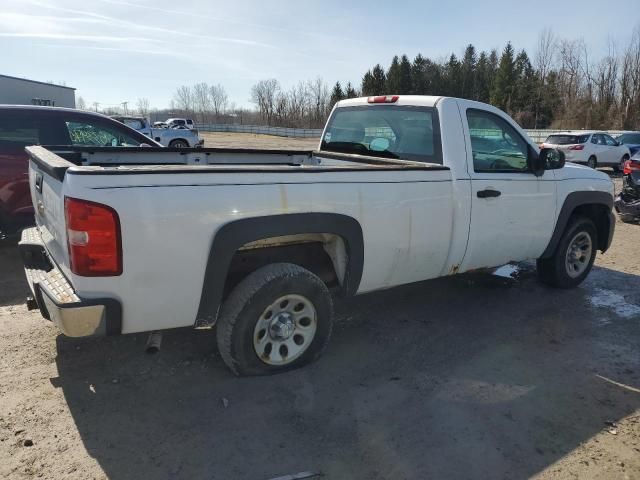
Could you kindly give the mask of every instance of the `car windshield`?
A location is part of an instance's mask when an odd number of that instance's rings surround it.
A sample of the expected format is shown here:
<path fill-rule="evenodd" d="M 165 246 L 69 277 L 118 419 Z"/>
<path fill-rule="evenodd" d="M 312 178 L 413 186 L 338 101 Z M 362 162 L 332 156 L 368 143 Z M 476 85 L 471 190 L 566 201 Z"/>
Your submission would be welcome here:
<path fill-rule="evenodd" d="M 439 131 L 436 112 L 433 108 L 383 105 L 370 106 L 344 107 L 336 109 L 329 120 L 321 144 L 321 149 L 325 151 L 365 155 L 442 164 Z"/>
<path fill-rule="evenodd" d="M 640 144 L 640 133 L 625 133 L 627 134 L 623 134 L 617 138 L 618 142 L 625 144 Z"/>
<path fill-rule="evenodd" d="M 586 143 L 590 135 L 571 135 L 563 134 L 561 135 L 551 135 L 546 139 L 545 143 L 559 145 L 582 144 Z"/>

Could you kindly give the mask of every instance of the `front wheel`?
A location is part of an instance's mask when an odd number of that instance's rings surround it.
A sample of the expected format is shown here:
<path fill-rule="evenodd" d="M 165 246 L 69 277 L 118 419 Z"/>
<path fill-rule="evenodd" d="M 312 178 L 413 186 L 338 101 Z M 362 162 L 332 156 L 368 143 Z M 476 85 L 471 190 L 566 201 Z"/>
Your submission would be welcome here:
<path fill-rule="evenodd" d="M 595 258 L 597 247 L 597 232 L 594 224 L 590 219 L 583 217 L 576 217 L 565 230 L 551 258 L 537 259 L 537 266 L 538 276 L 542 282 L 557 288 L 573 288 L 580 284 L 586 277 L 592 268 Z"/>
<path fill-rule="evenodd" d="M 217 327 L 217 344 L 224 362 L 236 375 L 262 375 L 282 372 L 300 367 L 317 359 L 328 344 L 332 329 L 333 307 L 331 296 L 325 284 L 313 273 L 297 265 L 285 263 L 278 263 L 265 266 L 251 273 L 235 287 L 223 305 Z"/>
<path fill-rule="evenodd" d="M 175 141 L 171 141 L 169 145 L 170 148 L 188 148 L 189 145 L 183 140 L 173 140 Z"/>

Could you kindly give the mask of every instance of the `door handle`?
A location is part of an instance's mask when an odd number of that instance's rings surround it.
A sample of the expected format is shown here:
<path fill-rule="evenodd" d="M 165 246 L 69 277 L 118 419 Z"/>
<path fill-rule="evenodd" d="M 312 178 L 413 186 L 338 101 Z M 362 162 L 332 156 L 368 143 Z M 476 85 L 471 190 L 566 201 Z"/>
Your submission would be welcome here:
<path fill-rule="evenodd" d="M 499 197 L 501 194 L 501 192 L 493 189 L 484 189 L 486 190 L 481 190 L 477 192 L 477 197 L 480 198 L 490 198 Z"/>

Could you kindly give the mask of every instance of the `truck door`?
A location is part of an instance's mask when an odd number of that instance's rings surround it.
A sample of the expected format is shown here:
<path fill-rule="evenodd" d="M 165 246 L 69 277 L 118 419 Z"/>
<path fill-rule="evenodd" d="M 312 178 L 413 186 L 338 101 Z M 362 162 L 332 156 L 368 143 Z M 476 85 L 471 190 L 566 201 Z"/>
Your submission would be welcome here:
<path fill-rule="evenodd" d="M 543 176 L 537 177 L 527 168 L 528 142 L 520 132 L 502 115 L 484 109 L 467 108 L 462 102 L 461 107 L 467 147 L 467 164 L 472 186 L 472 197 L 471 222 L 467 249 L 461 267 L 462 271 L 478 268 L 498 266 L 513 261 L 536 258 L 540 256 L 549 242 L 554 225 L 556 205 L 556 187 L 554 171 L 545 171 Z"/>

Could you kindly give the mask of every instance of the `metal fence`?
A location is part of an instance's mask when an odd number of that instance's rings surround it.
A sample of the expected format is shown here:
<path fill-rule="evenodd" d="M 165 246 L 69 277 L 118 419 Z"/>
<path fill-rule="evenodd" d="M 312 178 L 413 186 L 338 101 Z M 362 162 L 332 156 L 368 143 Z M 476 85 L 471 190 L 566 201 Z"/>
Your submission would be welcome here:
<path fill-rule="evenodd" d="M 308 129 L 249 125 L 227 124 L 197 124 L 196 127 L 199 131 L 208 132 L 225 132 L 246 133 L 261 134 L 286 137 L 317 138 L 322 135 L 322 129 Z M 550 135 L 567 131 L 568 130 L 540 129 L 526 129 L 525 131 L 535 143 L 541 143 Z M 622 131 L 610 131 L 605 132 L 611 135 L 617 135 L 623 133 Z"/>
<path fill-rule="evenodd" d="M 536 143 L 540 143 L 544 141 L 549 135 L 566 132 L 569 130 L 554 130 L 550 129 L 536 130 L 528 129 L 525 130 L 531 139 Z M 623 131 L 613 130 L 604 131 L 603 132 L 613 136 L 618 135 L 624 133 Z"/>
<path fill-rule="evenodd" d="M 197 124 L 196 127 L 199 131 L 208 132 L 223 132 L 246 133 L 271 135 L 276 136 L 310 138 L 316 138 L 320 137 L 322 133 L 322 129 L 307 129 L 250 125 L 228 124 Z"/>

